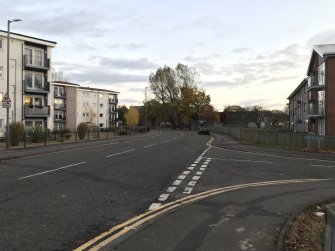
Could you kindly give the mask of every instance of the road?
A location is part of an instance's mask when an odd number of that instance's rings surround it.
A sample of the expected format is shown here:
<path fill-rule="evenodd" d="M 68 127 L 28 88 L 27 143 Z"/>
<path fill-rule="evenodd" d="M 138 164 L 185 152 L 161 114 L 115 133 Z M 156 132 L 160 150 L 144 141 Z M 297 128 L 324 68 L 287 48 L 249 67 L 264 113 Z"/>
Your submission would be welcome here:
<path fill-rule="evenodd" d="M 211 147 L 208 143 L 212 137 L 197 134 L 189 131 L 161 131 L 160 135 L 121 142 L 112 142 L 101 145 L 68 150 L 0 162 L 0 250 L 71 250 L 125 221 L 150 210 L 154 212 L 161 206 L 199 193 L 229 186 L 280 180 L 323 179 L 335 179 L 335 158 L 331 155 L 327 155 L 327 159 L 318 155 L 300 154 L 292 152 L 258 148 L 247 148 L 239 149 L 236 142 L 227 139 L 223 141 L 224 148 Z M 280 185 L 265 189 L 258 187 L 246 187 L 233 193 L 224 193 L 217 197 L 210 196 L 205 200 L 201 200 L 212 213 L 227 213 L 227 207 L 235 206 L 235 215 L 254 215 L 261 210 L 259 197 L 265 197 L 272 207 L 279 204 L 269 202 L 272 195 L 277 193 L 279 200 L 283 190 L 287 189 L 284 195 L 295 201 L 294 205 L 286 203 L 279 221 L 274 221 L 272 226 L 277 226 L 293 212 L 306 204 L 334 195 L 334 183 L 330 181 L 318 181 L 308 183 Z M 223 215 L 216 215 L 207 225 L 206 218 L 197 214 L 200 201 L 176 211 L 186 214 L 195 221 L 190 225 L 190 218 L 181 217 L 173 219 L 190 228 L 182 235 L 175 231 L 170 232 L 170 239 L 174 234 L 180 236 L 167 243 L 164 234 L 159 234 L 158 229 L 169 229 L 175 225 L 171 218 L 163 227 L 156 228 L 155 233 L 161 238 L 151 238 L 146 250 L 154 250 L 158 242 L 166 248 L 161 250 L 194 250 L 209 244 L 202 241 L 209 236 L 208 225 L 216 225 Z M 110 245 L 121 250 L 134 250 L 144 239 L 148 240 L 147 232 L 140 228 L 140 230 L 125 234 L 124 241 L 120 241 L 115 244 L 107 243 L 107 251 Z M 320 191 L 305 199 L 301 199 L 300 191 Z M 212 206 L 210 198 L 219 200 L 221 206 Z M 231 241 L 230 247 L 238 247 L 239 240 L 235 238 L 237 243 Z M 164 216 L 157 224 L 169 219 Z M 212 234 L 220 230 L 214 226 Z M 249 240 L 248 245 L 258 245 Z M 244 231 L 246 240 L 249 232 Z M 272 209 L 267 211 L 273 217 Z M 148 220 L 152 227 L 158 227 Z M 172 217 L 176 214 L 167 214 Z"/>
<path fill-rule="evenodd" d="M 191 133 L 180 131 L 163 131 L 160 135 L 147 138 L 65 151 L 0 162 L 0 250 L 70 250 L 115 225 L 133 216 L 146 210 L 162 191 L 166 189 L 167 184 L 172 182 L 180 171 L 204 151 L 209 137 L 195 137 L 195 132 Z"/>

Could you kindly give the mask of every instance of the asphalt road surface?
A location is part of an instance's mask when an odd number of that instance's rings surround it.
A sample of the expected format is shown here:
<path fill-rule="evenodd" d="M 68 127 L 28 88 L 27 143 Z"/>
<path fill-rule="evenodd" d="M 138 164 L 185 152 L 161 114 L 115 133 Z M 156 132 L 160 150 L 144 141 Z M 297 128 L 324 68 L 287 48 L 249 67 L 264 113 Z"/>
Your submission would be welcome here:
<path fill-rule="evenodd" d="M 314 179 L 335 179 L 335 159 L 332 155 L 302 154 L 293 152 L 242 146 L 228 138 L 220 142 L 220 148 L 207 145 L 211 137 L 188 131 L 162 131 L 159 135 L 122 142 L 113 142 L 98 146 L 70 150 L 0 162 L 0 250 L 71 250 L 125 221 L 150 210 L 154 212 L 161 206 L 206 191 L 238 185 L 268 181 Z M 267 238 L 269 245 L 256 250 L 271 250 L 279 231 L 278 227 L 290 215 L 305 205 L 331 197 L 334 192 L 334 183 L 330 180 L 302 183 L 282 184 L 265 189 L 261 187 L 249 187 L 190 203 L 187 207 L 175 208 L 169 214 L 158 217 L 152 222 L 148 220 L 147 224 L 155 229 L 148 238 L 150 227 L 139 227 L 114 243 L 108 242 L 104 249 L 140 250 L 250 250 L 265 242 L 260 238 L 251 238 L 252 227 L 259 221 L 238 216 L 256 216 L 260 211 L 269 216 L 269 223 L 273 228 L 264 227 L 263 232 L 273 233 Z M 235 222 L 235 226 L 231 226 L 232 232 L 220 230 L 223 216 L 234 218 L 229 224 Z M 225 238 L 214 240 L 219 233 L 225 233 Z M 210 210 L 212 217 L 206 219 L 206 210 Z M 188 229 L 173 228 L 178 223 Z M 163 229 L 170 230 L 170 234 L 160 233 Z M 272 197 L 280 199 L 271 201 Z M 287 203 L 280 203 L 281 199 Z M 276 205 L 281 207 L 275 210 Z M 239 236 L 237 230 L 242 232 Z"/>

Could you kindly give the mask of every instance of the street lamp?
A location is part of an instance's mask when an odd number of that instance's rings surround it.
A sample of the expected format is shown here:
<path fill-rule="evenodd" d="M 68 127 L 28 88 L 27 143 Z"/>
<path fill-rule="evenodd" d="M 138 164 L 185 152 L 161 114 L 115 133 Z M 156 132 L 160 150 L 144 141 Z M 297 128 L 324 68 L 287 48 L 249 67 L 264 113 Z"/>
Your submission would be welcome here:
<path fill-rule="evenodd" d="M 22 21 L 21 19 L 15 19 L 11 20 L 8 20 L 7 27 L 7 91 L 6 96 L 10 95 L 9 94 L 9 83 L 10 65 L 10 23 Z M 6 110 L 7 108 L 6 119 L 6 149 L 9 149 L 9 140 L 10 135 L 9 128 L 9 107 L 7 104 Z"/>

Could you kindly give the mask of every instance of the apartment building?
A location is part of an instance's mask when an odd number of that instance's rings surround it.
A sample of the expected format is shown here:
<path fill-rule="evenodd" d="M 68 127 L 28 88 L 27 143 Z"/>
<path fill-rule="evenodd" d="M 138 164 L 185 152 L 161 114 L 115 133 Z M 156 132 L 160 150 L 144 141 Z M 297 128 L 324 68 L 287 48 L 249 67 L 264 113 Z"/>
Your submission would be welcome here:
<path fill-rule="evenodd" d="M 10 38 L 10 42 L 9 89 L 9 96 L 11 100 L 10 116 L 9 121 L 22 121 L 27 129 L 37 126 L 41 126 L 45 128 L 52 128 L 52 123 L 50 116 L 50 109 L 51 101 L 50 97 L 51 63 L 51 55 L 52 49 L 56 46 L 56 42 L 46 40 L 15 33 L 11 33 Z M 7 90 L 7 31 L 0 30 L 0 97 L 1 101 Z M 6 124 L 6 109 L 0 109 L 0 128 L 5 128 Z"/>
<path fill-rule="evenodd" d="M 80 123 L 83 122 L 103 128 L 114 126 L 119 126 L 117 121 L 118 117 L 117 111 L 118 97 L 119 92 L 103 89 L 87 87 L 83 87 L 79 85 L 62 81 L 56 81 L 52 83 L 53 88 L 53 107 L 54 129 L 68 128 L 74 131 Z"/>
<path fill-rule="evenodd" d="M 302 94 L 303 100 L 307 100 L 307 115 L 308 127 L 303 129 L 304 131 L 318 135 L 331 136 L 335 136 L 335 56 L 335 44 L 327 44 L 323 45 L 314 45 L 307 72 L 307 77 L 305 80 L 307 83 L 307 91 L 305 85 L 299 85 L 295 91 L 289 96 L 290 112 L 291 123 L 294 129 L 297 125 L 296 123 L 299 119 L 299 113 L 295 113 L 297 107 L 295 102 L 299 99 Z M 305 87 L 305 91 L 301 90 Z"/>
<path fill-rule="evenodd" d="M 290 122 L 289 127 L 295 132 L 307 132 L 308 130 L 308 101 L 307 82 L 308 78 L 304 78 L 297 88 L 296 88 L 288 98 L 289 100 L 289 110 Z"/>

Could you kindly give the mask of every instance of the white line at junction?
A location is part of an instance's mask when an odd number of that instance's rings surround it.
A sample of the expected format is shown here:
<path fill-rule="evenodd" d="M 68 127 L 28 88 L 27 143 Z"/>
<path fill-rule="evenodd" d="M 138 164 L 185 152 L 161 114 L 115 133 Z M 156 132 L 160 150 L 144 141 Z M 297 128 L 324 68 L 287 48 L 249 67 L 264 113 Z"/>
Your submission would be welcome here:
<path fill-rule="evenodd" d="M 106 156 L 108 159 L 108 157 L 112 157 L 115 156 L 120 155 L 134 151 L 135 151 L 135 149 L 132 149 L 118 153 Z"/>

